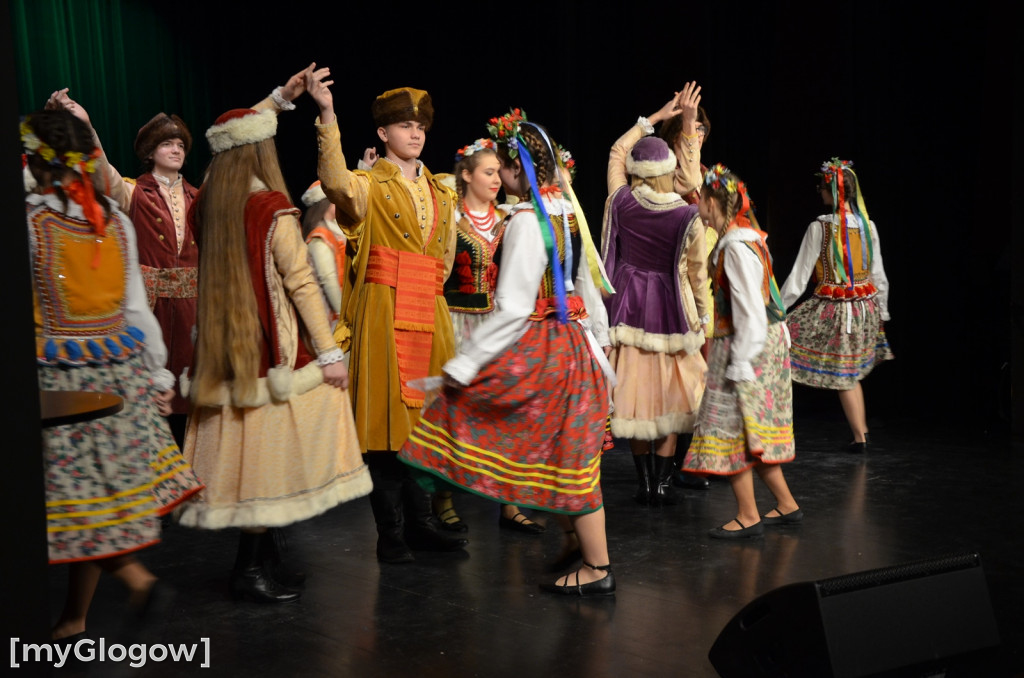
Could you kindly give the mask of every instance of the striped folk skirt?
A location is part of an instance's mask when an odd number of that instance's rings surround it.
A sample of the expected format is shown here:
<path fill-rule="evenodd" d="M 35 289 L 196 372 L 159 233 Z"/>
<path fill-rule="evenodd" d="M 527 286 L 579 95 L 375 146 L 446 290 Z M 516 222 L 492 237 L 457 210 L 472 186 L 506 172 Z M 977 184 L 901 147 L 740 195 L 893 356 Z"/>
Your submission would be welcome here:
<path fill-rule="evenodd" d="M 463 388 L 445 387 L 421 418 L 399 455 L 404 462 L 467 490 L 503 503 L 569 514 L 585 514 L 599 509 L 603 502 L 600 484 L 600 463 L 608 416 L 608 391 L 606 379 L 591 354 L 583 327 L 573 321 L 562 325 L 553 317 L 531 322 L 523 338 L 482 369 L 470 385 Z"/>
<path fill-rule="evenodd" d="M 698 417 L 693 440 L 683 462 L 683 471 L 720 475 L 733 475 L 752 467 L 756 462 L 779 463 L 791 461 L 795 455 L 792 421 L 792 395 L 790 362 L 783 323 L 771 323 L 769 327 L 764 348 L 752 363 L 756 379 L 748 382 L 733 382 L 725 377 L 731 354 L 732 336 L 716 337 L 711 348 L 706 388 Z"/>
<path fill-rule="evenodd" d="M 83 561 L 133 552 L 159 541 L 160 517 L 203 487 L 183 458 L 154 402 L 155 389 L 139 354 L 121 364 L 75 367 L 38 366 L 40 389 L 109 393 L 124 399 L 122 412 L 87 422 L 42 429 L 45 470 L 47 527 L 50 563 Z"/>
<path fill-rule="evenodd" d="M 850 390 L 879 363 L 894 358 L 884 332 L 880 314 L 873 298 L 860 301 L 836 301 L 816 297 L 812 297 L 792 311 L 787 320 L 792 339 L 791 357 L 794 381 L 812 387 L 835 390 Z"/>

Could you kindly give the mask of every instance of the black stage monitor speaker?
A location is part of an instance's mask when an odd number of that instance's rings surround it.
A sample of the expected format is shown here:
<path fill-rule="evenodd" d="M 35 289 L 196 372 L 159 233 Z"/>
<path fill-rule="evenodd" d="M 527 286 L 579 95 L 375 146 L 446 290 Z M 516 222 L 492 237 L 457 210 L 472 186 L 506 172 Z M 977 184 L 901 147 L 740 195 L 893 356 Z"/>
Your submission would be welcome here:
<path fill-rule="evenodd" d="M 722 678 L 750 678 L 766 676 L 855 678 L 936 661 L 1000 643 L 979 555 L 973 552 L 846 575 L 824 580 L 787 585 L 764 594 L 745 606 L 723 629 L 708 654 L 712 664 Z"/>

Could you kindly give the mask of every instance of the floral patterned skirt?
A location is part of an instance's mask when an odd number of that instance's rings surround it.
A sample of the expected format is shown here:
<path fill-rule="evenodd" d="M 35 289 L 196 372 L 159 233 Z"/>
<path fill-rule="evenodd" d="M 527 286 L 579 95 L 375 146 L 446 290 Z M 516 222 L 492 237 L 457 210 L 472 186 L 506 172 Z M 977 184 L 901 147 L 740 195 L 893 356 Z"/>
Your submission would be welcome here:
<path fill-rule="evenodd" d="M 467 490 L 504 503 L 570 514 L 585 514 L 599 509 L 603 502 L 600 484 L 600 462 L 607 423 L 608 405 L 607 381 L 590 352 L 584 329 L 575 322 L 562 325 L 553 317 L 530 323 L 524 337 L 482 369 L 470 385 L 463 388 L 446 387 L 423 414 L 398 457 L 412 466 L 432 473 Z"/>
<path fill-rule="evenodd" d="M 879 311 L 872 297 L 863 301 L 845 301 L 839 302 L 818 297 L 813 297 L 794 309 L 787 319 L 792 338 L 791 355 L 794 381 L 814 387 L 835 390 L 849 390 L 870 373 L 875 364 L 894 358 L 885 335 Z"/>
<path fill-rule="evenodd" d="M 790 362 L 786 336 L 782 323 L 771 323 L 769 327 L 764 348 L 752 363 L 756 379 L 748 382 L 732 382 L 725 377 L 731 354 L 732 336 L 715 337 L 711 349 L 706 389 L 699 413 L 693 440 L 682 465 L 684 471 L 720 475 L 733 475 L 752 467 L 756 462 L 779 463 L 791 461 L 795 455 L 792 421 L 792 395 Z"/>
<path fill-rule="evenodd" d="M 44 428 L 42 434 L 45 469 L 47 523 L 50 563 L 90 560 L 131 552 L 159 541 L 160 517 L 203 487 L 183 458 L 154 402 L 155 389 L 139 354 L 126 362 L 102 366 L 68 367 L 38 366 L 40 389 L 110 393 L 124 398 L 124 407 L 120 413 L 83 423 Z"/>

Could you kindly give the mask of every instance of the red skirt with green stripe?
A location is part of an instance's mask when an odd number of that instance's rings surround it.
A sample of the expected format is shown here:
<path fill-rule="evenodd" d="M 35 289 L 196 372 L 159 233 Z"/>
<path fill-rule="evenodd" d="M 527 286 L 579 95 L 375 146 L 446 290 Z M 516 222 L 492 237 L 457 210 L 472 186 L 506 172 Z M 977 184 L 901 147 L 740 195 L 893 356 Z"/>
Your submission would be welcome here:
<path fill-rule="evenodd" d="M 601 507 L 600 464 L 608 412 L 608 391 L 605 377 L 590 352 L 584 329 L 577 323 L 560 324 L 554 316 L 530 322 L 526 333 L 517 343 L 482 369 L 469 387 L 459 388 L 446 387 L 425 412 L 398 455 L 403 461 L 465 489 L 503 503 L 569 514 L 589 513 Z"/>

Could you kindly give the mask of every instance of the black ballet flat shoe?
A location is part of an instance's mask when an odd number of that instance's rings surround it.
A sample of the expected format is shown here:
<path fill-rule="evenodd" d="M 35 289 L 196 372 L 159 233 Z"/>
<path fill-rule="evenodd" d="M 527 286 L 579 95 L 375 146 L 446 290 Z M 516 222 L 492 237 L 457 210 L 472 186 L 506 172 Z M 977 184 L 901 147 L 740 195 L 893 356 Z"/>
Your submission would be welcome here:
<path fill-rule="evenodd" d="M 749 538 L 763 535 L 764 527 L 762 520 L 749 526 L 745 526 L 737 519 L 728 522 L 735 522 L 742 528 L 738 530 L 726 530 L 724 525 L 719 527 L 714 528 L 709 531 L 709 536 L 718 539 L 736 539 Z"/>
<path fill-rule="evenodd" d="M 691 490 L 709 490 L 710 484 L 706 477 L 690 473 L 679 471 L 674 474 L 672 479 L 673 485 L 679 488 Z"/>
<path fill-rule="evenodd" d="M 864 442 L 853 441 L 848 444 L 845 449 L 848 453 L 863 454 L 868 451 L 869 439 L 868 435 L 866 433 Z"/>
<path fill-rule="evenodd" d="M 610 565 L 596 566 L 584 562 L 583 565 L 592 569 L 606 571 L 607 575 L 599 580 L 584 584 L 579 584 L 579 569 L 575 573 L 575 583 L 570 585 L 569 580 L 572 575 L 565 575 L 565 585 L 543 583 L 538 586 L 542 591 L 561 595 L 585 597 L 592 596 L 609 596 L 614 595 L 616 587 L 613 573 Z"/>
<path fill-rule="evenodd" d="M 546 530 L 544 526 L 534 522 L 522 513 L 517 512 L 513 518 L 506 518 L 503 514 L 499 518 L 499 527 L 503 529 L 507 529 L 533 535 L 543 534 Z"/>
<path fill-rule="evenodd" d="M 777 508 L 771 509 L 780 515 L 774 516 L 769 516 L 766 514 L 761 516 L 761 523 L 766 526 L 794 524 L 799 524 L 803 519 L 804 515 L 801 508 L 786 514 L 782 514 Z"/>
<path fill-rule="evenodd" d="M 442 529 L 453 532 L 462 533 L 468 532 L 468 526 L 457 513 L 453 506 L 448 507 L 436 515 L 440 521 Z"/>

